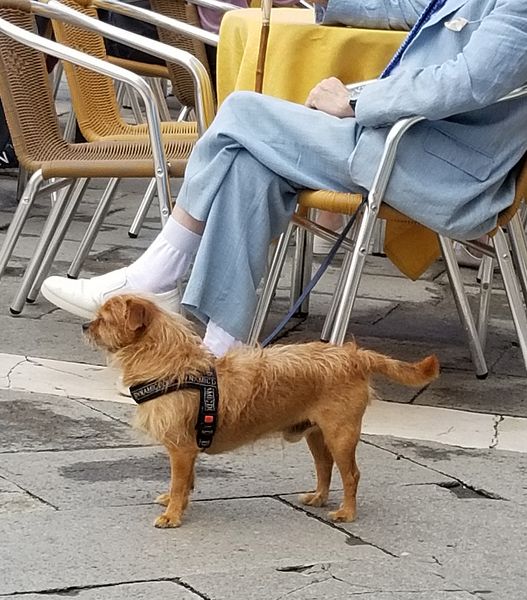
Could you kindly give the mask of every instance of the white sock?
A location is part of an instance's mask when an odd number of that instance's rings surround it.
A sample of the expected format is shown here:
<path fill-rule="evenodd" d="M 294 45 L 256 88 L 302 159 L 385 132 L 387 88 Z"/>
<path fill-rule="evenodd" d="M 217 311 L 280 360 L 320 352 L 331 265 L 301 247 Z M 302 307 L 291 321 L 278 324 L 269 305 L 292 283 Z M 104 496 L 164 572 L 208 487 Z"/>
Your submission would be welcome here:
<path fill-rule="evenodd" d="M 147 250 L 133 263 L 126 270 L 127 281 L 134 288 L 142 291 L 154 293 L 162 293 L 175 289 L 177 281 L 186 273 L 197 251 L 201 239 L 200 235 L 189 230 L 179 223 L 171 216 L 159 234 Z"/>
<path fill-rule="evenodd" d="M 220 327 L 215 323 L 209 319 L 203 341 L 204 346 L 215 356 L 219 357 L 223 355 L 232 348 L 242 346 L 242 343 Z"/>

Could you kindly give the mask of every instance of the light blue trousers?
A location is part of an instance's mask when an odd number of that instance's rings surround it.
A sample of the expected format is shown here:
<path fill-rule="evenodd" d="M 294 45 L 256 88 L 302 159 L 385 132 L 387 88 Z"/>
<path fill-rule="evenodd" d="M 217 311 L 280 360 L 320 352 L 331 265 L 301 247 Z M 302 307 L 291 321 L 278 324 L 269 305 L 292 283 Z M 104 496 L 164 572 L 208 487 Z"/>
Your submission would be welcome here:
<path fill-rule="evenodd" d="M 251 92 L 235 92 L 222 105 L 212 125 L 196 145 L 188 164 L 184 181 L 177 200 L 178 205 L 195 218 L 207 222 L 183 299 L 184 305 L 206 323 L 210 319 L 238 340 L 245 340 L 249 331 L 257 301 L 256 290 L 264 273 L 270 241 L 284 231 L 295 209 L 297 192 L 302 189 L 329 189 L 337 191 L 364 191 L 351 183 L 348 162 L 354 149 L 359 128 L 353 118 L 341 119 L 295 104 Z"/>

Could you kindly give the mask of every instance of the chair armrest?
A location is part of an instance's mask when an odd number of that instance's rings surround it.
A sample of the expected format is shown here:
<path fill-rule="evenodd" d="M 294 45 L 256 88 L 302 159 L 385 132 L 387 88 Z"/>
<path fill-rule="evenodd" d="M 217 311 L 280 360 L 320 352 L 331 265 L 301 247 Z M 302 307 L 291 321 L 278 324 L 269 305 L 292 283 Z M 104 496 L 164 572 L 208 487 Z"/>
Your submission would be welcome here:
<path fill-rule="evenodd" d="M 378 210 L 379 206 L 383 199 L 390 178 L 392 173 L 399 144 L 403 136 L 413 125 L 426 119 L 420 116 L 414 116 L 401 119 L 394 124 L 391 128 L 386 139 L 382 155 L 368 197 L 368 205 L 373 210 Z M 527 96 L 527 84 L 511 92 L 498 100 L 493 104 L 496 104 L 513 99 Z"/>
<path fill-rule="evenodd" d="M 159 111 L 157 105 L 155 96 L 145 79 L 132 72 L 103 60 L 51 40 L 14 25 L 8 21 L 0 18 L 0 32 L 24 45 L 60 59 L 97 72 L 132 86 L 140 95 L 145 105 L 149 133 L 156 177 L 157 191 L 160 198 L 164 198 L 169 206 L 170 200 L 170 195 L 168 169 L 162 139 Z M 55 18 L 54 12 L 50 10 L 40 11 L 45 5 L 37 3 L 30 2 L 27 10 L 51 18 Z M 35 3 L 39 7 L 34 7 Z"/>
<path fill-rule="evenodd" d="M 149 23 L 162 28 L 169 29 L 199 40 L 207 44 L 214 46 L 218 45 L 219 36 L 215 33 L 209 32 L 203 29 L 153 11 L 117 0 L 93 0 L 92 5 L 98 8 L 117 13 Z M 220 2 L 215 2 L 218 4 L 225 4 Z M 212 2 L 215 0 L 208 0 Z"/>
<path fill-rule="evenodd" d="M 190 3 L 204 8 L 216 10 L 223 13 L 228 12 L 234 10 L 238 10 L 242 9 L 242 7 L 218 0 L 188 0 Z"/>
<path fill-rule="evenodd" d="M 55 19 L 72 24 L 125 44 L 167 61 L 177 63 L 187 70 L 191 77 L 194 84 L 196 116 L 198 131 L 201 135 L 205 131 L 212 121 L 215 113 L 212 86 L 209 74 L 203 64 L 193 55 L 185 51 L 116 27 L 85 15 L 54 0 L 50 0 L 46 3 L 30 0 L 33 13 L 52 19 Z"/>

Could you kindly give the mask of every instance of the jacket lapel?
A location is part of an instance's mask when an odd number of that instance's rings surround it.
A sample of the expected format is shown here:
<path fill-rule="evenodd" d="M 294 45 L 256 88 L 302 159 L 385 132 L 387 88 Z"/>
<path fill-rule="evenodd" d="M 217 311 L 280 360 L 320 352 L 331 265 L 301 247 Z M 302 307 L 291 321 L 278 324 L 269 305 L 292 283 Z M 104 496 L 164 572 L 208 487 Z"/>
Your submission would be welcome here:
<path fill-rule="evenodd" d="M 447 0 L 444 6 L 439 10 L 432 15 L 423 28 L 431 26 L 442 20 L 446 16 L 456 11 L 470 0 Z"/>

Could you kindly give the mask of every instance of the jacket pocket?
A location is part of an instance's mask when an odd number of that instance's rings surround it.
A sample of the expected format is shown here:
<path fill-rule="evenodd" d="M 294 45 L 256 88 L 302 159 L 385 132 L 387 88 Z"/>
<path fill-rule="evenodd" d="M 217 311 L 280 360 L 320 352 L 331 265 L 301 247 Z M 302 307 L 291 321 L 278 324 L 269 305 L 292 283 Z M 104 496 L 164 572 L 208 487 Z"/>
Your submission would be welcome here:
<path fill-rule="evenodd" d="M 480 181 L 484 181 L 489 177 L 493 163 L 493 158 L 465 143 L 457 138 L 453 137 L 438 129 L 432 128 L 429 131 L 424 140 L 424 150 L 428 153 L 439 158 L 451 165 L 470 175 Z"/>

